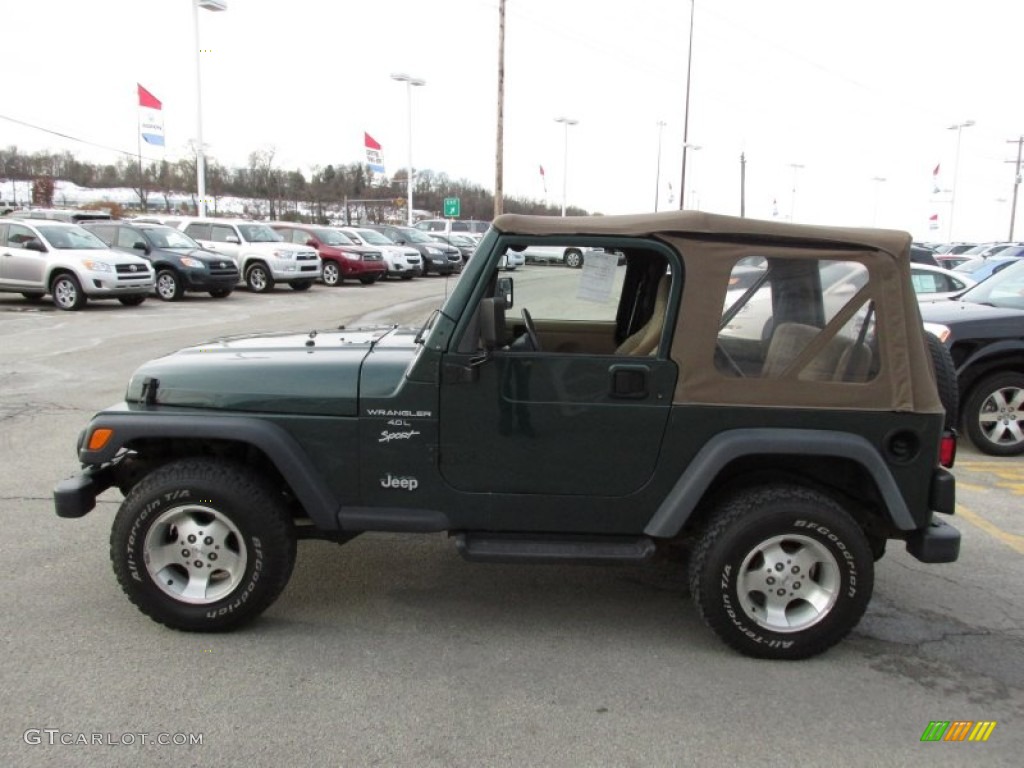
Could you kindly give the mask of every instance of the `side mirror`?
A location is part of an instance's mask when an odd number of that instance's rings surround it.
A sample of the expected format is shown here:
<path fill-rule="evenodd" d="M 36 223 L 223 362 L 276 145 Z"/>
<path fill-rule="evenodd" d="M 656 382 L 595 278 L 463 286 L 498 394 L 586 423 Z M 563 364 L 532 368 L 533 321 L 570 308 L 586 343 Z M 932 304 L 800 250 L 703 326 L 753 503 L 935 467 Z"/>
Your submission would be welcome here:
<path fill-rule="evenodd" d="M 488 298 L 481 301 L 479 313 L 480 333 L 484 348 L 488 351 L 493 350 L 505 343 L 505 301 L 501 296 L 493 298 Z"/>
<path fill-rule="evenodd" d="M 305 245 L 311 247 L 317 248 L 319 245 L 318 241 L 314 238 L 310 238 L 306 240 Z"/>
<path fill-rule="evenodd" d="M 139 250 L 147 254 L 149 253 L 149 249 L 146 243 L 142 241 L 136 241 L 133 245 L 133 250 Z"/>
<path fill-rule="evenodd" d="M 408 241 L 403 237 L 400 237 L 395 239 L 395 243 L 401 245 L 406 245 Z"/>
<path fill-rule="evenodd" d="M 499 277 L 497 281 L 496 291 L 496 295 L 503 300 L 505 308 L 511 308 L 513 305 L 514 292 L 513 287 L 513 279 L 510 277 Z"/>
<path fill-rule="evenodd" d="M 240 244 L 240 241 L 238 237 L 234 235 L 230 235 L 226 237 L 225 242 L 235 244 Z"/>
<path fill-rule="evenodd" d="M 36 251 L 42 253 L 47 253 L 47 248 L 38 238 L 34 238 L 24 243 L 24 249 Z"/>

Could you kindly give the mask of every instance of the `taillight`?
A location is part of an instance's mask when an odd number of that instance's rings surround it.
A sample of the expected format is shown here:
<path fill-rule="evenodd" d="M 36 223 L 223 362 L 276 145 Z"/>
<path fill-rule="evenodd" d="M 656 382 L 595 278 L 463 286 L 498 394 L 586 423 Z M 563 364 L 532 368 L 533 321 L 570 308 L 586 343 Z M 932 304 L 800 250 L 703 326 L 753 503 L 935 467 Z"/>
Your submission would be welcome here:
<path fill-rule="evenodd" d="M 939 459 L 941 466 L 948 468 L 952 468 L 955 462 L 957 445 L 957 440 L 956 433 L 952 431 L 944 432 L 940 440 Z"/>

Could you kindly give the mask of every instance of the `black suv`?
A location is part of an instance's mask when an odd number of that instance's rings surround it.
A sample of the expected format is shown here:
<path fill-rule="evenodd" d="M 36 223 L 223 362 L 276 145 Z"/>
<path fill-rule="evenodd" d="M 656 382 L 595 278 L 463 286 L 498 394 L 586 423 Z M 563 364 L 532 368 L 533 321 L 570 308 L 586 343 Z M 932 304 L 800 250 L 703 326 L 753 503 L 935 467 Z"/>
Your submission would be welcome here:
<path fill-rule="evenodd" d="M 463 266 L 462 252 L 453 245 L 437 241 L 425 233 L 412 227 L 384 224 L 366 224 L 361 228 L 377 230 L 397 244 L 417 249 L 421 253 L 423 268 L 423 275 L 433 274 L 448 275 L 460 272 Z"/>
<path fill-rule="evenodd" d="M 927 329 L 939 337 L 949 348 L 956 370 L 960 398 L 962 425 L 976 447 L 987 454 L 1003 456 L 1024 454 L 1024 259 L 1011 264 L 953 299 L 922 304 L 921 311 Z"/>
<path fill-rule="evenodd" d="M 116 221 L 112 222 L 83 222 L 83 226 L 92 232 L 111 248 L 144 257 L 151 262 L 156 273 L 156 295 L 165 302 L 179 300 L 186 291 L 205 292 L 216 298 L 223 298 L 230 295 L 240 280 L 238 267 L 230 257 L 206 250 L 189 236 L 172 227 L 150 223 Z"/>

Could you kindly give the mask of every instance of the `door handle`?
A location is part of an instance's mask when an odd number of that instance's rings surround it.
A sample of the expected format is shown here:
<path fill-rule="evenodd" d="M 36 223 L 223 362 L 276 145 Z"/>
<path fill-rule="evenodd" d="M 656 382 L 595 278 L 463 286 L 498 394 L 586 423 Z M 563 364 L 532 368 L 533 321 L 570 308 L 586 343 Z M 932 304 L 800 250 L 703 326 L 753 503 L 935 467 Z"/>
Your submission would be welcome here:
<path fill-rule="evenodd" d="M 633 364 L 613 365 L 610 369 L 611 384 L 610 389 L 610 396 L 614 398 L 627 399 L 644 399 L 649 395 L 648 384 L 650 372 L 649 366 Z"/>

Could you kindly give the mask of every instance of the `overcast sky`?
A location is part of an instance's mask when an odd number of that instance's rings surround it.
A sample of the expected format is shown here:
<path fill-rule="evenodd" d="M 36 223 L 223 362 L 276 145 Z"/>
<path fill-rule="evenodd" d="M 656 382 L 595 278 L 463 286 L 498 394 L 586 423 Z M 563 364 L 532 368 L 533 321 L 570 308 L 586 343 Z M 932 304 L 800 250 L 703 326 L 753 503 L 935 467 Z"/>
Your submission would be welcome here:
<path fill-rule="evenodd" d="M 906 229 L 922 240 L 946 240 L 953 209 L 952 239 L 993 240 L 1008 236 L 1016 142 L 1024 130 L 1023 77 L 1024 2 L 1017 0 L 696 0 L 688 141 L 703 147 L 688 156 L 686 206 L 720 213 L 739 214 L 741 153 L 746 154 L 747 216 Z M 245 165 L 251 151 L 272 148 L 285 170 L 363 161 L 363 131 L 380 141 L 389 174 L 407 163 L 406 87 L 389 74 L 404 71 L 427 82 L 412 91 L 414 165 L 494 188 L 498 17 L 498 0 L 376 0 L 372 2 L 326 2 L 322 0 L 228 0 L 227 12 L 200 11 L 205 140 L 210 154 L 226 165 Z M 653 210 L 658 172 L 659 120 L 667 124 L 661 133 L 660 208 L 678 208 L 690 3 L 685 0 L 631 0 L 622 4 L 584 0 L 506 0 L 505 194 L 541 198 L 561 204 L 565 129 L 553 119 L 563 115 L 580 121 L 568 130 L 568 203 L 606 214 Z M 0 115 L 129 153 L 137 152 L 137 82 L 163 102 L 167 160 L 180 159 L 196 132 L 192 0 L 2 0 L 4 92 Z M 0 144 L 30 150 L 69 150 L 90 161 L 113 162 L 116 153 L 0 119 Z M 970 120 L 976 125 L 962 129 L 955 200 L 951 207 L 958 132 L 947 127 Z M 148 148 L 145 158 L 159 160 L 160 150 Z M 938 215 L 939 229 L 928 230 L 931 215 Z M 1014 234 L 1024 241 L 1024 220 Z M 935 165 L 940 192 L 933 194 Z"/>

